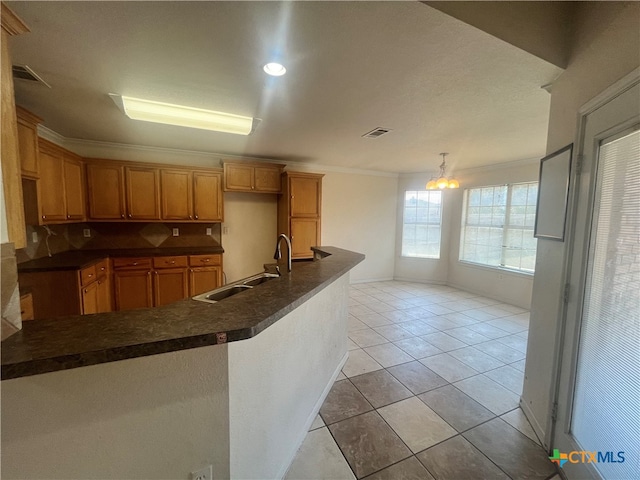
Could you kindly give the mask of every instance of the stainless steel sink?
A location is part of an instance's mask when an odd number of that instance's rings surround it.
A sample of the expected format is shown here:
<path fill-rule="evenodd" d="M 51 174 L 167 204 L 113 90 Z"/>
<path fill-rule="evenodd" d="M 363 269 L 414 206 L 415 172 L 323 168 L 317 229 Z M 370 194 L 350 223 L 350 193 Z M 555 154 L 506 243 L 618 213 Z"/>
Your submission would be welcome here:
<path fill-rule="evenodd" d="M 256 286 L 278 277 L 280 275 L 263 272 L 259 274 L 254 275 L 219 288 L 193 297 L 194 300 L 211 303 L 215 303 L 235 295 L 251 289 Z"/>
<path fill-rule="evenodd" d="M 259 274 L 258 274 L 241 281 L 243 285 L 255 286 L 266 282 L 275 278 L 279 278 L 279 275 L 264 272 Z"/>

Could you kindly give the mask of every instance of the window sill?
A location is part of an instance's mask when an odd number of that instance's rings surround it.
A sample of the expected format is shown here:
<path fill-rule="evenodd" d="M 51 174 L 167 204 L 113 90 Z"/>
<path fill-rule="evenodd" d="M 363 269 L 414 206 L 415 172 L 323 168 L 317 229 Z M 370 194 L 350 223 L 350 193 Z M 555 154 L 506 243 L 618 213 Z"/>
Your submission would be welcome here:
<path fill-rule="evenodd" d="M 463 260 L 458 260 L 458 263 L 462 265 L 467 267 L 471 267 L 492 272 L 511 275 L 517 277 L 533 278 L 535 273 L 536 272 L 530 272 L 520 271 L 502 267 L 496 267 L 467 261 Z"/>
<path fill-rule="evenodd" d="M 401 253 L 400 258 L 407 259 L 429 260 L 441 260 L 441 257 L 432 257 L 418 256 L 414 256 L 402 255 Z"/>

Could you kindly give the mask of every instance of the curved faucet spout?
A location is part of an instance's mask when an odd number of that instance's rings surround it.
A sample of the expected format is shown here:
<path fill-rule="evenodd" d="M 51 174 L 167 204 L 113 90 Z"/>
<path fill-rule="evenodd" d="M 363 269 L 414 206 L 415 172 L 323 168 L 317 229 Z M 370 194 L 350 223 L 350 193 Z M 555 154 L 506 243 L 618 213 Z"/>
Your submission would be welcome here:
<path fill-rule="evenodd" d="M 291 272 L 292 266 L 292 255 L 291 250 L 292 248 L 290 239 L 284 234 L 280 234 L 277 239 L 276 248 L 274 256 L 275 261 L 281 259 L 281 251 L 280 246 L 282 238 L 286 241 L 287 245 L 287 266 L 288 272 Z M 279 275 L 280 273 L 279 268 L 276 266 Z"/>

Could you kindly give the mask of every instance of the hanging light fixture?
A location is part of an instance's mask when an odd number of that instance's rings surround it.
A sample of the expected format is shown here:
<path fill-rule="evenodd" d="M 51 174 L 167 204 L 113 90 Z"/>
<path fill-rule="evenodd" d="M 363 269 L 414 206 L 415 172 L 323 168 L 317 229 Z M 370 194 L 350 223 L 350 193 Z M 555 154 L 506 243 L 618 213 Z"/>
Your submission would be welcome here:
<path fill-rule="evenodd" d="M 459 182 L 454 178 L 446 176 L 446 160 L 445 158 L 448 153 L 439 153 L 442 157 L 442 162 L 439 168 L 439 173 L 437 177 L 432 177 L 425 186 L 427 190 L 441 189 L 445 189 L 449 188 L 452 189 L 459 188 Z"/>

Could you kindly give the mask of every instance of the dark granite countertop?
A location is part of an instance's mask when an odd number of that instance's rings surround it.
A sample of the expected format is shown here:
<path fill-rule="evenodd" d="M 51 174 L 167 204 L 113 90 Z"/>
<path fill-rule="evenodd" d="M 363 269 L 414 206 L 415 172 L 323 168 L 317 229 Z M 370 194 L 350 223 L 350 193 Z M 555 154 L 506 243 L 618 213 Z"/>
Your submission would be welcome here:
<path fill-rule="evenodd" d="M 314 261 L 294 263 L 292 271 L 254 288 L 214 304 L 187 299 L 161 307 L 24 322 L 22 330 L 1 343 L 2 380 L 10 379 L 126 359 L 247 339 L 258 334 L 364 260 L 364 255 L 333 247 L 319 247 L 315 249 L 322 259 Z"/>
<path fill-rule="evenodd" d="M 166 256 L 210 254 L 217 254 L 225 252 L 221 246 L 209 246 L 205 247 L 183 247 L 161 248 L 115 249 L 105 250 L 72 250 L 56 254 L 51 257 L 44 257 L 17 264 L 18 272 L 31 272 L 61 270 L 74 270 L 83 268 L 90 265 L 103 258 L 110 257 L 135 257 Z"/>

